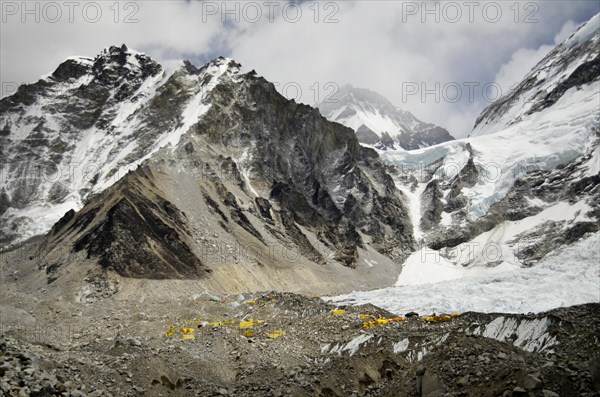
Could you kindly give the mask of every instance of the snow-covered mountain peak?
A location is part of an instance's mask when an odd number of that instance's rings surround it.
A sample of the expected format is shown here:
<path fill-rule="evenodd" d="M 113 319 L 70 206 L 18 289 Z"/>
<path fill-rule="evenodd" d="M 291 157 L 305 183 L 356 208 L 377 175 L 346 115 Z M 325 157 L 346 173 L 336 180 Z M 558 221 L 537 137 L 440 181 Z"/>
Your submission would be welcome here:
<path fill-rule="evenodd" d="M 110 60 L 118 63 L 122 65 L 129 63 L 135 64 L 135 58 L 143 57 L 150 58 L 145 54 L 129 48 L 124 44 L 120 46 L 110 46 L 102 50 L 95 58 L 95 60 Z"/>
<path fill-rule="evenodd" d="M 335 103 L 324 103 L 322 109 L 325 111 L 346 106 L 347 107 L 354 107 L 358 109 L 362 109 L 372 111 L 374 112 L 391 113 L 397 110 L 393 104 L 383 96 L 371 90 L 355 87 L 350 84 L 346 84 L 340 88 L 334 97 L 337 102 Z"/>
<path fill-rule="evenodd" d="M 497 132 L 525 120 L 535 114 L 555 104 L 570 88 L 577 88 L 598 80 L 600 68 L 600 13 L 579 27 L 580 28 L 561 44 L 557 46 L 534 67 L 524 78 L 517 87 L 483 110 L 477 119 L 473 130 L 469 136 L 485 135 Z"/>
<path fill-rule="evenodd" d="M 388 149 L 401 148 L 409 150 L 425 147 L 453 139 L 451 135 L 443 128 L 427 123 L 422 122 L 409 112 L 399 109 L 383 96 L 368 89 L 352 87 L 349 83 L 339 88 L 334 96 L 317 105 L 322 114 L 330 120 L 338 122 L 354 130 L 361 143 L 374 146 L 380 149 Z"/>
<path fill-rule="evenodd" d="M 235 80 L 239 77 L 240 65 L 231 59 L 219 57 L 199 68 L 188 62 L 181 62 L 177 68 L 167 71 L 147 55 L 130 49 L 124 45 L 107 47 L 95 57 L 70 57 L 60 64 L 54 72 L 34 83 L 20 86 L 15 94 L 0 101 L 0 209 L 0 240 L 11 241 L 46 232 L 68 209 L 80 209 L 87 199 L 112 185 L 126 173 L 165 146 L 176 146 L 180 139 L 210 107 L 206 97 L 225 75 Z"/>
<path fill-rule="evenodd" d="M 600 12 L 593 17 L 589 20 L 580 26 L 564 43 L 564 45 L 569 46 L 574 46 L 583 43 L 587 41 L 597 41 L 598 37 L 600 33 Z"/>
<path fill-rule="evenodd" d="M 241 69 L 241 64 L 238 63 L 233 59 L 220 56 L 199 67 L 195 66 L 189 60 L 184 60 L 180 62 L 179 67 L 189 74 L 197 76 L 203 73 L 212 75 L 213 76 L 220 76 L 225 74 L 234 75 L 239 74 Z"/>
<path fill-rule="evenodd" d="M 91 67 L 94 75 L 103 82 L 108 84 L 121 82 L 121 78 L 144 78 L 151 74 L 156 74 L 158 69 L 162 70 L 162 68 L 157 62 L 145 54 L 128 48 L 124 43 L 121 47 L 113 46 L 106 48 L 93 59 Z M 89 65 L 89 58 L 83 57 L 78 57 L 73 60 L 81 65 L 85 66 Z"/>

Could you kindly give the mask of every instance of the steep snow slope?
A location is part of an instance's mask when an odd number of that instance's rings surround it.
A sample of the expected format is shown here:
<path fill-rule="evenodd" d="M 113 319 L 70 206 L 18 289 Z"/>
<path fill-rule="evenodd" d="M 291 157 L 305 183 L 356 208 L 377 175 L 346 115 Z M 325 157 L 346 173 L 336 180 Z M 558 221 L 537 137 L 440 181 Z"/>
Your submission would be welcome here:
<path fill-rule="evenodd" d="M 504 129 L 509 126 L 525 119 L 533 113 L 551 106 L 571 88 L 597 80 L 600 69 L 600 13 L 584 24 L 566 40 L 555 48 L 528 73 L 520 84 L 511 92 L 486 108 L 477 119 L 471 136 L 490 134 Z"/>
<path fill-rule="evenodd" d="M 373 145 L 381 149 L 397 149 L 402 148 L 408 150 L 416 149 L 455 139 L 444 129 L 429 123 L 422 122 L 409 112 L 399 109 L 393 105 L 384 97 L 370 90 L 354 87 L 350 85 L 345 85 L 329 99 L 317 105 L 322 114 L 331 121 L 335 121 L 353 129 L 356 133 L 359 140 L 362 144 Z"/>

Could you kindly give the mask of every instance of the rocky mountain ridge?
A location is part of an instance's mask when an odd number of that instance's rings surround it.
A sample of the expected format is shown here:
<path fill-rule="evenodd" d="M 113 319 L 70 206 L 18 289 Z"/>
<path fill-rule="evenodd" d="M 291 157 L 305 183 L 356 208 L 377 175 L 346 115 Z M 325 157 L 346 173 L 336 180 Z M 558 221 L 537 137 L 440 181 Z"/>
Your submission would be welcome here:
<path fill-rule="evenodd" d="M 30 213 L 40 201 L 40 208 L 51 212 L 72 205 L 44 239 L 35 256 L 52 282 L 86 260 L 123 277 L 162 279 L 212 279 L 216 283 L 228 283 L 235 292 L 249 287 L 247 273 L 251 273 L 264 288 L 310 288 L 358 268 L 357 274 L 370 273 L 365 261 L 374 256 L 392 273 L 399 273 L 398 263 L 414 249 L 411 224 L 403 199 L 375 151 L 360 146 L 352 130 L 323 118 L 316 109 L 289 101 L 276 92 L 275 87 L 253 71 L 242 75 L 239 64 L 221 57 L 198 69 L 187 62 L 167 74 L 156 64 L 151 80 L 129 88 L 128 72 L 140 69 L 130 59 L 146 59 L 123 46 L 106 49 L 96 60 L 73 68 L 75 76 L 65 77 L 74 60 L 60 66 L 55 75 L 66 81 L 88 79 L 75 89 L 105 105 L 87 125 L 82 139 L 74 138 L 61 163 L 70 166 L 76 160 L 106 155 L 107 159 L 88 180 L 75 178 L 65 185 L 60 181 L 50 185 L 17 177 L 23 169 L 9 162 L 8 205 L 2 219 L 6 231 L 20 219 L 20 228 L 29 225 L 15 214 Z M 29 125 L 43 122 L 25 115 L 42 100 L 38 95 L 32 104 L 18 97 L 5 100 L 4 120 L 11 129 L 6 144 L 30 149 L 26 133 Z M 107 95 L 111 100 L 95 97 L 96 85 L 118 86 Z M 50 202 L 43 200 L 55 186 L 61 186 L 66 194 Z M 278 267 L 290 271 L 282 280 L 269 280 L 269 273 Z M 386 277 L 384 273 L 368 275 L 367 283 L 380 284 Z M 293 287 L 295 272 L 303 272 L 306 285 Z M 14 205 L 24 188 L 32 192 L 17 209 Z M 117 175 L 123 166 L 130 171 L 124 175 Z M 19 124 L 9 124 L 20 113 Z M 39 155 L 50 165 L 54 159 Z M 224 240 L 226 252 L 218 253 Z M 60 118 L 55 113 L 41 118 Z M 358 280 L 349 281 L 349 285 L 358 285 Z M 63 104 L 61 95 L 54 101 Z M 10 241 L 10 231 L 3 238 Z"/>
<path fill-rule="evenodd" d="M 0 101 L 0 115 L 2 159 L 0 165 L 2 176 L 0 215 L 1 242 L 5 245 L 47 232 L 54 223 L 70 209 L 79 210 L 92 195 L 103 191 L 161 147 L 177 141 L 178 137 L 189 128 L 189 120 L 202 111 L 201 99 L 211 87 L 208 81 L 229 71 L 225 64 L 212 64 L 198 70 L 189 63 L 183 63 L 174 70 L 166 71 L 157 63 L 145 55 L 128 49 L 125 45 L 106 49 L 95 58 L 76 57 L 66 60 L 50 75 L 32 84 L 21 86 L 15 94 Z"/>
<path fill-rule="evenodd" d="M 0 242 L 10 248 L 0 251 L 0 391 L 9 396 L 99 397 L 104 396 L 442 396 L 596 396 L 600 391 L 598 264 L 600 212 L 600 113 L 597 106 L 600 83 L 595 63 L 598 39 L 597 16 L 547 57 L 513 95 L 485 110 L 472 137 L 414 150 L 377 150 L 361 146 L 354 130 L 323 118 L 318 110 L 284 99 L 270 82 L 229 59 L 218 58 L 199 68 L 185 61 L 170 71 L 125 46 L 109 48 L 94 58 L 70 58 L 51 75 L 0 101 L 1 184 L 0 189 Z M 543 72 L 560 77 L 553 89 L 542 88 Z M 520 97 L 536 99 L 522 115 Z M 545 66 L 558 64 L 556 73 Z"/>
<path fill-rule="evenodd" d="M 416 248 L 426 248 L 440 253 L 445 272 L 432 271 L 433 280 L 473 270 L 473 274 L 485 269 L 517 270 L 534 265 L 547 255 L 598 231 L 598 113 L 595 101 L 599 83 L 595 60 L 599 35 L 594 18 L 546 57 L 517 90 L 485 111 L 472 137 L 416 150 L 375 150 L 361 146 L 353 130 L 324 119 L 316 109 L 285 100 L 268 81 L 252 72 L 242 74 L 238 63 L 221 57 L 198 69 L 186 61 L 168 72 L 147 57 L 123 46 L 109 48 L 95 58 L 68 59 L 55 73 L 1 101 L 2 149 L 14 154 L 5 157 L 0 228 L 4 244 L 18 242 L 61 220 L 36 248 L 40 268 L 54 281 L 75 262 L 88 261 L 125 277 L 174 278 L 211 279 L 211 286 L 232 291 L 260 288 L 292 287 L 297 277 L 308 287 L 331 288 L 340 275 L 349 275 L 336 291 L 353 288 L 365 281 L 365 288 L 392 284 L 404 264 L 398 283 L 413 283 L 412 276 L 431 271 Z M 551 99 L 515 118 L 511 118 L 522 106 L 512 97 L 540 98 L 549 92 L 546 83 L 556 86 Z M 82 175 L 60 180 L 51 178 L 56 170 L 86 169 Z M 493 243 L 501 253 L 490 260 L 484 251 Z M 282 269 L 281 279 L 269 278 L 275 268 Z M 348 95 L 348 105 L 357 98 Z M 459 261 L 451 256 L 459 251 Z"/>

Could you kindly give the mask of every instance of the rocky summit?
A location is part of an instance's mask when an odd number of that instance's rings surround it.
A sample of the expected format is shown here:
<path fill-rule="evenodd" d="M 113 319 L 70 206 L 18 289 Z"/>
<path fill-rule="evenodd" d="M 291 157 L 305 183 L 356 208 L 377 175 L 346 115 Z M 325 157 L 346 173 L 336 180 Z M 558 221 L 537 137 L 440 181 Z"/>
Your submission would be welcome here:
<path fill-rule="evenodd" d="M 53 72 L 0 101 L 0 389 L 5 396 L 325 396 L 594 396 L 600 394 L 600 331 L 599 288 L 600 212 L 599 13 L 546 55 L 514 90 L 483 111 L 469 137 L 455 140 L 444 128 L 422 122 L 372 91 L 344 86 L 336 103 L 324 103 L 315 108 L 284 98 L 270 81 L 229 58 L 219 57 L 201 66 L 184 61 L 166 66 L 124 45 L 107 48 L 94 57 L 69 57 Z"/>

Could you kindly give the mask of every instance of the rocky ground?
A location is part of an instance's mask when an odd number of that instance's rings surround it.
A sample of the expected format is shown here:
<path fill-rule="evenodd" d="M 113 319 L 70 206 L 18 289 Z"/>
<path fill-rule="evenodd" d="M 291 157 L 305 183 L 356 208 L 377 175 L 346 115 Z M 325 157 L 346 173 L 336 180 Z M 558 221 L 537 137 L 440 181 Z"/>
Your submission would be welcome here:
<path fill-rule="evenodd" d="M 435 317 L 388 313 L 374 306 L 335 307 L 318 298 L 278 292 L 225 296 L 204 293 L 191 295 L 188 300 L 127 301 L 110 298 L 84 303 L 34 299 L 26 295 L 11 292 L 2 295 L 2 337 L 0 347 L 0 389 L 6 396 L 390 396 L 595 396 L 600 390 L 600 361 L 599 357 L 600 305 L 594 304 L 560 309 L 536 315 L 513 315 L 466 313 Z"/>

